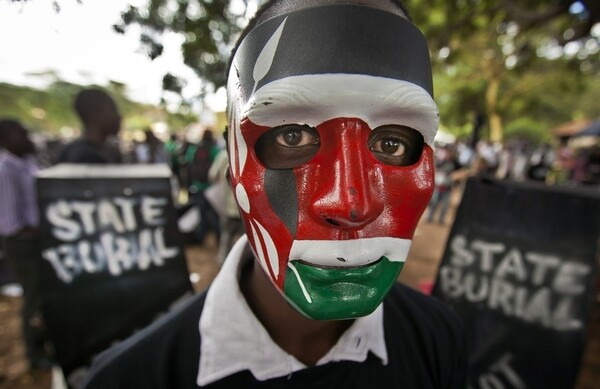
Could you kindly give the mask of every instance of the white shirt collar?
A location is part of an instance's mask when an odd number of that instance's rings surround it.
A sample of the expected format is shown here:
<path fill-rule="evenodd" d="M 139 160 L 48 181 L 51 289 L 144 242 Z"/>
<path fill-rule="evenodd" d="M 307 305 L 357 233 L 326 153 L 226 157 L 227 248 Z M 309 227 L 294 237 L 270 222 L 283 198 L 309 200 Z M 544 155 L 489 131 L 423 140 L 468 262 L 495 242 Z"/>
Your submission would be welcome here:
<path fill-rule="evenodd" d="M 240 290 L 238 282 L 242 266 L 253 254 L 244 235 L 233 247 L 222 268 L 208 291 L 199 325 L 201 340 L 201 352 L 197 385 L 203 386 L 243 370 L 249 370 L 257 380 L 266 380 L 287 375 L 307 367 L 274 343 L 267 331 L 253 314 Z M 366 360 L 369 351 L 381 359 L 383 365 L 388 363 L 383 326 L 383 305 L 381 304 L 372 314 L 355 320 L 351 327 L 346 330 L 331 350 L 316 363 L 321 365 L 334 361 L 347 360 L 361 362 Z"/>

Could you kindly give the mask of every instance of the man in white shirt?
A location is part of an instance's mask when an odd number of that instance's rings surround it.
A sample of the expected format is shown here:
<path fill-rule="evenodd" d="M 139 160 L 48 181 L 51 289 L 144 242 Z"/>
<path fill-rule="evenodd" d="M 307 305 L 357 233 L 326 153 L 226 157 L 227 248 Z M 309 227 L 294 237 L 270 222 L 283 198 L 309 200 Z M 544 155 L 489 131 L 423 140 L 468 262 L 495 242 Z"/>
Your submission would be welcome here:
<path fill-rule="evenodd" d="M 88 383 L 90 388 L 110 387 L 249 388 L 259 387 L 360 388 L 464 388 L 466 384 L 466 363 L 463 332 L 458 319 L 444 304 L 395 283 L 410 248 L 413 233 L 433 191 L 433 152 L 431 146 L 440 120 L 434 101 L 428 50 L 424 37 L 409 20 L 401 2 L 390 0 L 318 0 L 288 1 L 269 1 L 243 32 L 231 58 L 228 81 L 229 153 L 231 183 L 247 234 L 235 245 L 209 290 L 97 360 Z"/>

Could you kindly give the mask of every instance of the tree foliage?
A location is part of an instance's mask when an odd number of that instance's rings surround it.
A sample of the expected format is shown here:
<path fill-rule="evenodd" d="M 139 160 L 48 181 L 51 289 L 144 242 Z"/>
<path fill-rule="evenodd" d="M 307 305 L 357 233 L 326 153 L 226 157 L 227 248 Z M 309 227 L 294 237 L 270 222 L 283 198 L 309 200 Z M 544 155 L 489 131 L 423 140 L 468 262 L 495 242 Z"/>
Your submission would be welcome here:
<path fill-rule="evenodd" d="M 543 1 L 523 0 L 406 0 L 416 24 L 421 27 L 429 41 L 435 72 L 435 80 L 443 123 L 451 129 L 464 129 L 477 113 L 487 117 L 489 137 L 494 140 L 502 140 L 504 125 L 528 115 L 541 125 L 550 128 L 581 114 L 598 115 L 577 106 L 587 90 L 597 88 L 600 43 L 598 33 L 593 31 L 593 25 L 600 26 L 600 2 L 593 0 L 582 2 L 570 0 L 549 0 Z"/>
<path fill-rule="evenodd" d="M 245 6 L 236 14 L 230 6 L 231 0 L 149 0 L 147 5 L 142 7 L 129 6 L 123 11 L 120 21 L 113 26 L 116 32 L 124 32 L 129 25 L 136 24 L 141 26 L 140 43 L 150 58 L 154 59 L 162 54 L 163 48 L 161 37 L 163 32 L 170 31 L 183 34 L 184 40 L 182 50 L 185 64 L 194 70 L 198 76 L 216 88 L 224 85 L 226 63 L 233 40 L 245 20 Z M 180 92 L 182 87 L 182 81 L 172 74 L 166 74 L 163 80 L 163 88 L 175 92 Z"/>
<path fill-rule="evenodd" d="M 483 114 L 487 118 L 490 138 L 501 140 L 503 124 L 520 118 L 520 115 L 532 115 L 543 118 L 544 125 L 551 126 L 566 120 L 578 112 L 576 107 L 562 107 L 550 96 L 557 92 L 575 96 L 590 85 L 583 78 L 597 78 L 599 66 L 598 56 L 599 36 L 592 36 L 593 25 L 600 22 L 600 1 L 594 0 L 405 0 L 415 22 L 424 32 L 430 43 L 434 65 L 436 85 L 444 126 L 459 132 L 469 126 L 475 114 Z M 161 33 L 167 30 L 183 33 L 185 40 L 183 48 L 184 61 L 209 85 L 220 86 L 224 84 L 225 66 L 233 40 L 245 21 L 243 12 L 233 13 L 228 0 L 150 0 L 145 7 L 129 7 L 123 12 L 121 21 L 114 28 L 123 32 L 131 23 L 142 26 L 141 42 L 152 59 L 161 54 L 162 48 L 160 41 Z M 177 91 L 181 88 L 176 77 L 170 74 L 165 76 L 163 87 L 168 90 Z"/>
<path fill-rule="evenodd" d="M 444 127 L 457 134 L 467 134 L 476 116 L 486 117 L 489 138 L 496 140 L 502 139 L 504 126 L 521 128 L 527 123 L 539 123 L 540 127 L 551 128 L 567 121 L 584 117 L 595 118 L 598 114 L 594 104 L 600 93 L 600 0 L 404 0 L 415 22 L 424 32 L 429 42 L 432 55 L 436 93 Z M 113 29 L 122 33 L 133 24 L 141 27 L 140 43 L 150 58 L 158 58 L 163 52 L 162 37 L 167 30 L 184 36 L 182 50 L 184 61 L 205 83 L 200 95 L 224 85 L 226 64 L 233 44 L 251 9 L 264 0 L 147 0 L 147 4 L 139 7 L 126 6 Z M 180 93 L 185 84 L 176 74 L 166 74 L 163 79 L 163 90 Z"/>

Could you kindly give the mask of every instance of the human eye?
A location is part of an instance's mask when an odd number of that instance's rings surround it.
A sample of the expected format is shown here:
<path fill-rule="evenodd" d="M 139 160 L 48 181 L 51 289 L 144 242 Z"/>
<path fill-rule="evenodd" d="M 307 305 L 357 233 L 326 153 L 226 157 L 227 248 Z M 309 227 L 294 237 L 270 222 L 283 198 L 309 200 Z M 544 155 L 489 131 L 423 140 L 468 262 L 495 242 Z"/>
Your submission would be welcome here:
<path fill-rule="evenodd" d="M 290 124 L 272 128 L 259 137 L 255 146 L 255 151 L 260 161 L 267 167 L 273 169 L 289 169 L 294 168 L 307 162 L 316 154 L 320 146 L 320 138 L 318 132 L 312 127 L 306 125 Z"/>
<path fill-rule="evenodd" d="M 398 125 L 385 125 L 375 128 L 371 133 L 368 140 L 368 146 L 370 150 L 379 161 L 385 164 L 396 166 L 407 166 L 416 163 L 419 159 L 423 150 L 424 140 L 422 134 L 418 131 L 409 127 Z"/>
<path fill-rule="evenodd" d="M 303 147 L 318 144 L 319 140 L 318 136 L 313 129 L 307 126 L 301 126 L 291 125 L 289 126 L 279 127 L 275 132 L 274 137 L 275 141 L 282 147 Z"/>

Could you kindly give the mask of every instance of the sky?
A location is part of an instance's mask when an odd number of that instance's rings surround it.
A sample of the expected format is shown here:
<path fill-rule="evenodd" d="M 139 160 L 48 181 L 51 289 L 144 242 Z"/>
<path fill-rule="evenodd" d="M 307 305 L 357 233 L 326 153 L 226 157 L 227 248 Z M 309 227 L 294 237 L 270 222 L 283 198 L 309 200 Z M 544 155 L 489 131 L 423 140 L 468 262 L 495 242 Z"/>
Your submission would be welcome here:
<path fill-rule="evenodd" d="M 0 0 L 0 82 L 37 87 L 42 87 L 48 83 L 48 78 L 30 75 L 54 70 L 61 79 L 74 83 L 104 85 L 110 80 L 126 84 L 129 98 L 140 102 L 158 104 L 161 97 L 161 84 L 163 75 L 168 72 L 185 79 L 187 84 L 183 91 L 184 97 L 192 97 L 200 90 L 200 82 L 191 69 L 184 65 L 180 47 L 183 37 L 173 33 L 163 35 L 164 53 L 152 62 L 140 48 L 138 26 L 130 26 L 124 35 L 113 32 L 112 25 L 118 22 L 120 14 L 130 3 L 137 6 L 146 4 L 147 0 L 83 0 L 81 5 L 75 0 L 60 0 L 60 12 L 56 12 L 50 0 L 34 0 L 14 2 Z M 224 110 L 224 93 L 209 99 L 207 105 L 214 110 Z"/>

